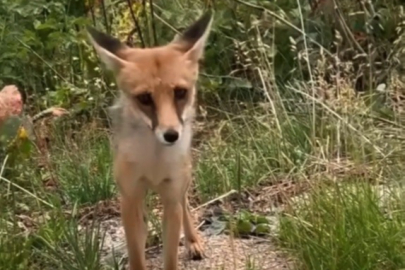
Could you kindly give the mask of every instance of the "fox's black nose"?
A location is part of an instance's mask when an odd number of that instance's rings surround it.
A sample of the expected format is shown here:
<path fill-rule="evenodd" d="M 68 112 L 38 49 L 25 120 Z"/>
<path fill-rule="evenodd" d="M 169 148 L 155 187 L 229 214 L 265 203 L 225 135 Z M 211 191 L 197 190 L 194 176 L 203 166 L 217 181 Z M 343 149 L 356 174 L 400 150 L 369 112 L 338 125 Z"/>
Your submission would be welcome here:
<path fill-rule="evenodd" d="M 171 143 L 173 143 L 177 141 L 179 137 L 179 133 L 176 130 L 170 129 L 166 131 L 163 135 L 164 138 L 166 142 Z"/>

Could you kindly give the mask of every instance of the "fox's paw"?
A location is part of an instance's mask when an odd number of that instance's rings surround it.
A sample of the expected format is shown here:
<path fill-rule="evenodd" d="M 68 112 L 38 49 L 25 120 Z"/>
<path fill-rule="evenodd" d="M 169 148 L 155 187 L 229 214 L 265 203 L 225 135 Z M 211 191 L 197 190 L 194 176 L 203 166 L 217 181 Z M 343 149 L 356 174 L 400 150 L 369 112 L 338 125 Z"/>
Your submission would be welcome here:
<path fill-rule="evenodd" d="M 198 240 L 191 242 L 186 243 L 186 246 L 189 258 L 193 260 L 201 260 L 205 257 L 203 245 L 201 240 L 199 238 Z"/>

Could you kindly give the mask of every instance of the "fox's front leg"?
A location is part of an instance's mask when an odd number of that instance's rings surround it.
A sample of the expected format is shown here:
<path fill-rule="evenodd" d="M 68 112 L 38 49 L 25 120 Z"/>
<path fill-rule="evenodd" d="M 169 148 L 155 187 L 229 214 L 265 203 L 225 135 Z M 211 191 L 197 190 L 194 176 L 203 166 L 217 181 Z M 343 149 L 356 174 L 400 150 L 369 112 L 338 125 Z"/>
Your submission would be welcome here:
<path fill-rule="evenodd" d="M 183 198 L 182 202 L 183 214 L 183 223 L 185 238 L 185 245 L 187 249 L 189 257 L 192 259 L 197 260 L 203 259 L 204 255 L 204 248 L 200 237 L 198 234 L 197 229 L 194 225 L 192 216 L 189 209 L 189 205 L 187 197 L 187 191 Z"/>
<path fill-rule="evenodd" d="M 180 238 L 183 215 L 182 200 L 183 189 L 181 181 L 175 181 L 172 179 L 166 179 L 159 187 L 157 191 L 160 195 L 163 206 L 163 262 L 164 270 L 178 270 L 178 253 Z"/>
<path fill-rule="evenodd" d="M 143 185 L 141 179 L 134 179 L 135 175 L 133 172 L 135 168 L 134 164 L 117 159 L 114 165 L 114 174 L 120 190 L 121 196 L 121 215 L 126 239 L 129 262 L 129 270 L 146 270 L 145 257 L 145 247 L 147 236 L 147 226 L 144 221 L 144 212 L 143 201 L 146 194 L 146 189 Z"/>
<path fill-rule="evenodd" d="M 127 245 L 130 270 L 142 270 L 146 269 L 145 262 L 145 247 L 147 235 L 147 230 L 146 225 L 144 221 L 144 216 L 142 204 L 138 200 L 134 198 L 125 198 L 123 197 L 121 201 L 121 215 L 126 238 Z"/>
<path fill-rule="evenodd" d="M 181 201 L 164 201 L 163 226 L 163 246 L 164 266 L 164 270 L 177 270 L 178 260 L 178 250 L 180 238 L 183 211 Z"/>

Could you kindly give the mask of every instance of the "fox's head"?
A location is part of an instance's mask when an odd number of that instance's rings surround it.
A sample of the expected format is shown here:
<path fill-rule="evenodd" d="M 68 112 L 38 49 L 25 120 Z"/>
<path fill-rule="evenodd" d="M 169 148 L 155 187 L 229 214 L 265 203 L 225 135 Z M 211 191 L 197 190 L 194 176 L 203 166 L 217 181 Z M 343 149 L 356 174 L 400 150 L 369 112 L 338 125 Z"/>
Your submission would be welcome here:
<path fill-rule="evenodd" d="M 100 32 L 91 27 L 87 27 L 89 38 L 106 67 L 114 72 L 118 87 L 129 100 L 134 115 L 141 115 L 144 122 L 155 134 L 160 142 L 167 145 L 172 145 L 182 137 L 183 125 L 192 114 L 196 93 L 195 85 L 198 77 L 199 67 L 199 61 L 203 54 L 205 45 L 212 23 L 212 14 L 207 12 L 181 34 L 176 36 L 173 41 L 164 46 L 143 49 L 137 48 L 130 48 L 115 38 Z"/>

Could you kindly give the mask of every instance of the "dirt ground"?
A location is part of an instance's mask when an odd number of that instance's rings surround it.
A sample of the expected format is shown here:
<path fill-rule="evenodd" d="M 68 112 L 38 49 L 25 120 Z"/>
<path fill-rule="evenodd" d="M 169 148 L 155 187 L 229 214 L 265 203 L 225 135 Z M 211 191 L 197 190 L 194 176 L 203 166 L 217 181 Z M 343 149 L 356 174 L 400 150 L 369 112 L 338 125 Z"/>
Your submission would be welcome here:
<path fill-rule="evenodd" d="M 207 219 L 207 215 L 212 215 L 218 212 L 218 207 L 223 207 L 227 203 L 220 202 L 216 202 L 206 206 L 194 212 L 194 217 L 200 228 L 200 233 L 205 245 L 205 258 L 198 261 L 194 261 L 187 258 L 185 247 L 180 243 L 179 258 L 180 269 L 188 269 L 192 270 L 203 269 L 209 269 L 234 270 L 238 269 L 255 270 L 268 270 L 294 269 L 292 261 L 281 251 L 276 246 L 274 237 L 277 232 L 277 224 L 274 225 L 269 236 L 261 237 L 237 238 L 224 233 L 213 234 L 212 231 L 205 229 L 210 226 L 202 226 Z M 103 257 L 106 264 L 112 264 L 113 260 L 121 266 L 121 269 L 127 269 L 127 259 L 123 228 L 119 216 L 116 212 L 111 218 L 101 221 L 101 228 L 106 232 L 104 240 Z M 250 198 L 244 198 L 244 201 L 249 201 L 247 207 L 255 212 L 267 213 L 270 218 L 278 221 L 273 205 L 269 205 L 272 199 L 267 196 L 272 193 L 268 190 L 262 189 L 262 194 L 250 194 Z M 162 264 L 162 247 L 159 245 L 153 245 L 146 249 L 146 256 L 148 269 L 163 269 Z M 232 203 L 228 203 L 228 208 L 232 208 Z M 230 201 L 230 196 L 225 200 Z"/>
<path fill-rule="evenodd" d="M 199 261 L 192 261 L 185 257 L 186 251 L 184 247 L 180 248 L 180 260 L 181 269 L 199 270 L 212 269 L 235 269 L 274 270 L 291 269 L 288 261 L 282 253 L 277 251 L 273 244 L 270 241 L 261 239 L 238 239 L 232 238 L 226 235 L 218 235 L 205 238 L 205 246 L 206 258 Z M 160 250 L 148 256 L 148 269 L 162 269 L 162 255 Z"/>
<path fill-rule="evenodd" d="M 200 232 L 204 242 L 206 258 L 196 261 L 190 260 L 186 255 L 186 251 L 184 246 L 180 244 L 179 255 L 179 263 L 182 269 L 198 270 L 213 269 L 234 270 L 238 269 L 273 270 L 292 269 L 291 262 L 282 252 L 278 251 L 274 243 L 271 239 L 254 237 L 247 239 L 235 238 L 229 235 L 223 234 L 207 236 L 204 232 Z M 127 261 L 124 240 L 124 232 L 119 220 L 113 220 L 105 221 L 105 226 L 109 228 L 105 236 L 103 252 L 107 264 L 111 264 L 112 257 L 119 261 L 122 269 L 126 269 Z M 162 246 L 158 246 L 148 248 L 146 254 L 148 269 L 163 269 L 162 264 Z"/>

